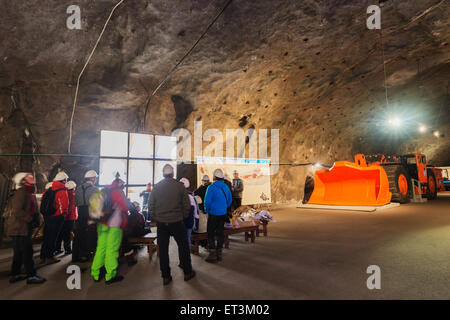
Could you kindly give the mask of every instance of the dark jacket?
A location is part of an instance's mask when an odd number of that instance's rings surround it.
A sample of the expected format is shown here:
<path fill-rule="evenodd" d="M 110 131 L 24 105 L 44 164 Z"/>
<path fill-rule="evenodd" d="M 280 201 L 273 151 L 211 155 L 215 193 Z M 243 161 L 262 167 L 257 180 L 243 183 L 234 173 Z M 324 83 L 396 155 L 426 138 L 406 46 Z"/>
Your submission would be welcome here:
<path fill-rule="evenodd" d="M 229 180 L 225 179 L 223 180 L 225 184 L 230 190 L 231 193 L 233 189 L 232 188 L 232 184 Z"/>
<path fill-rule="evenodd" d="M 233 198 L 242 198 L 242 193 L 244 188 L 242 180 L 239 178 L 238 178 L 233 179 L 233 183 L 232 194 Z"/>
<path fill-rule="evenodd" d="M 140 237 L 146 234 L 147 233 L 145 229 L 145 218 L 142 213 L 138 212 L 134 205 L 130 202 L 129 203 L 129 213 L 127 219 L 127 226 L 125 230 L 124 231 L 124 235 L 128 236 L 129 237 Z"/>
<path fill-rule="evenodd" d="M 171 178 L 166 178 L 156 184 L 150 194 L 148 207 L 150 215 L 156 222 L 165 223 L 170 223 L 182 221 L 189 216 L 190 208 L 191 206 L 187 191 L 185 188 L 183 183 Z"/>
<path fill-rule="evenodd" d="M 8 236 L 27 236 L 29 232 L 29 225 L 32 220 L 32 216 L 30 213 L 30 207 L 32 202 L 30 198 L 30 194 L 27 192 L 25 187 L 20 187 L 14 194 L 12 200 L 12 210 L 11 215 L 8 220 Z M 35 207 L 37 202 L 34 201 Z M 37 212 L 37 206 L 36 208 L 35 212 Z M 31 195 L 33 197 L 35 195 Z"/>
<path fill-rule="evenodd" d="M 194 191 L 194 195 L 197 196 L 197 195 L 201 197 L 202 203 L 200 204 L 199 205 L 200 210 L 204 211 L 204 201 L 206 193 L 206 191 L 208 187 L 211 183 L 207 183 L 206 185 L 202 185 L 197 189 Z"/>
<path fill-rule="evenodd" d="M 229 189 L 232 196 L 233 194 L 232 189 L 233 191 L 232 184 L 229 180 L 225 179 L 223 180 L 225 184 Z M 228 214 L 231 214 L 231 206 L 232 205 L 228 206 L 227 211 Z"/>
<path fill-rule="evenodd" d="M 142 206 L 143 210 L 147 210 L 149 196 L 151 192 L 151 191 L 144 190 L 144 191 L 140 193 L 140 197 L 144 198 L 143 199 L 143 201 Z"/>

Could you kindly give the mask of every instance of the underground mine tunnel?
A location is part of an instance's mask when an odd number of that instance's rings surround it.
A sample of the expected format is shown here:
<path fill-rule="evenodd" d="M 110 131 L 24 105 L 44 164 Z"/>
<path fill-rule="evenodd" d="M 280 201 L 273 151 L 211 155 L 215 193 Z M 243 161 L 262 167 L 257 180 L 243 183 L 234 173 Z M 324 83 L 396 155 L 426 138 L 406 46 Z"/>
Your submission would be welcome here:
<path fill-rule="evenodd" d="M 175 0 L 45 1 L 1 1 L 0 20 L 0 183 L 0 298 L 5 299 L 178 299 L 187 300 L 274 299 L 449 299 L 450 205 L 450 102 L 450 4 L 447 0 L 387 1 L 240 0 L 188 1 Z M 67 281 L 71 273 L 80 279 Z"/>

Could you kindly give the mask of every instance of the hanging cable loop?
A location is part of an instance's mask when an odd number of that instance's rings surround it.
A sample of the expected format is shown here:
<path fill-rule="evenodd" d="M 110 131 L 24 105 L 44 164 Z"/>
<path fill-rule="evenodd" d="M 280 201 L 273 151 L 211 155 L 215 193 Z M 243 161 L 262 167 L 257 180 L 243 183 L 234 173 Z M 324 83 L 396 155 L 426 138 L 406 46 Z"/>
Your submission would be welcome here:
<path fill-rule="evenodd" d="M 111 18 L 114 12 L 119 5 L 123 3 L 124 0 L 120 0 L 112 9 L 108 17 L 98 38 L 79 75 L 77 81 L 72 112 L 70 121 L 69 130 L 69 132 L 68 153 L 71 153 L 71 146 L 73 130 L 73 120 L 75 112 L 76 106 L 79 87 L 81 77 L 83 74 L 93 55 L 102 37 L 107 25 Z"/>

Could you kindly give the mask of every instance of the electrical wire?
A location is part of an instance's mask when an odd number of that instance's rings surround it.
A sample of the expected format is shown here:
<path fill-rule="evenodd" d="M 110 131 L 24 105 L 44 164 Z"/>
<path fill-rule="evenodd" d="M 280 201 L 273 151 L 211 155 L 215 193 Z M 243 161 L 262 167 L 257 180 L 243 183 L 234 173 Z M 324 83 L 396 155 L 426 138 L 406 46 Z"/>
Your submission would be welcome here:
<path fill-rule="evenodd" d="M 14 157 L 18 156 L 31 157 L 38 157 L 36 156 L 43 157 L 83 157 L 98 158 L 101 156 L 97 155 L 92 155 L 72 154 L 36 154 L 38 153 L 30 154 L 20 154 L 6 153 L 4 154 L 0 154 L 0 157 Z"/>
<path fill-rule="evenodd" d="M 98 38 L 79 75 L 77 81 L 72 112 L 71 117 L 69 129 L 68 153 L 71 153 L 72 131 L 73 133 L 73 120 L 75 112 L 78 93 L 80 80 L 82 75 L 83 74 L 93 55 L 102 37 L 107 25 L 111 18 L 114 12 L 119 5 L 123 3 L 124 0 L 120 0 L 112 9 L 108 17 Z"/>
<path fill-rule="evenodd" d="M 16 156 L 25 157 L 32 157 L 36 160 L 36 157 L 74 157 L 95 158 L 100 158 L 100 156 L 98 155 L 71 154 L 35 154 L 37 153 L 31 154 L 14 154 L 10 153 L 12 154 L 0 154 L 0 157 L 18 157 Z M 289 166 L 302 166 L 315 165 L 318 163 L 314 162 L 304 162 L 300 163 L 296 162 L 281 162 L 279 163 L 270 163 L 270 165 Z M 179 160 L 178 162 L 181 164 L 197 164 L 197 162 L 195 161 L 191 161 Z M 331 167 L 331 165 L 321 164 L 319 165 L 322 167 Z"/>
<path fill-rule="evenodd" d="M 212 26 L 222 14 L 230 4 L 231 4 L 232 0 L 229 0 L 222 9 L 216 16 L 197 40 L 193 45 L 185 54 L 180 60 L 167 74 L 155 89 L 149 97 L 146 102 L 146 106 L 143 119 L 142 130 L 145 130 L 145 124 L 148 111 L 150 103 L 152 99 L 152 98 L 168 79 L 170 76 L 185 59 L 195 48 L 200 41 L 206 34 Z"/>

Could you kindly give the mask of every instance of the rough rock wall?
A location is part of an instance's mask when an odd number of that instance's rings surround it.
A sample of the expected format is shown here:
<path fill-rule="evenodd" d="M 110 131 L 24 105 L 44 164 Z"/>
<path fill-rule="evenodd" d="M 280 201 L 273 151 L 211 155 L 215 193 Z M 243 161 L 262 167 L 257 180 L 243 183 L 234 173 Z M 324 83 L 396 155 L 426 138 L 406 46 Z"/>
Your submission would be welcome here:
<path fill-rule="evenodd" d="M 336 160 L 350 160 L 355 152 L 423 152 L 436 165 L 450 164 L 449 143 L 449 5 L 444 1 L 383 1 L 382 6 L 382 27 L 389 102 L 386 107 L 380 32 L 366 29 L 366 9 L 370 1 L 325 0 L 321 1 L 240 1 L 234 0 L 194 50 L 150 102 L 145 130 L 169 135 L 175 127 L 183 127 L 193 132 L 193 122 L 201 119 L 204 129 L 280 129 L 280 163 L 319 162 L 329 164 Z M 2 9 L 0 17 L 0 153 L 18 153 L 32 150 L 31 137 L 38 153 L 66 153 L 76 79 L 115 1 L 12 1 L 0 0 Z M 99 129 L 134 130 L 140 129 L 148 95 L 197 39 L 227 1 L 126 1 L 116 11 L 81 81 L 78 106 L 74 117 L 73 154 L 96 154 L 99 149 Z M 78 179 L 87 168 L 98 166 L 95 159 L 72 157 L 42 157 L 34 161 L 2 157 L 0 170 L 10 176 L 18 169 L 31 170 L 32 163 L 43 184 L 60 164 Z M 271 182 L 274 202 L 302 199 L 305 177 L 312 172 L 310 167 L 282 166 Z M 76 3 L 81 7 L 82 30 L 66 29 L 66 7 Z M 383 126 L 392 114 L 399 114 L 407 124 L 401 132 Z M 417 122 L 429 124 L 431 130 L 439 130 L 441 138 L 417 133 Z"/>

